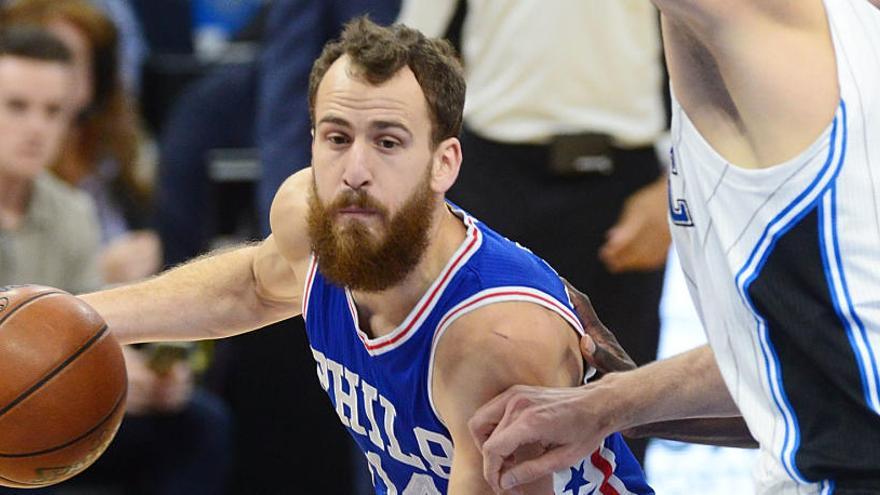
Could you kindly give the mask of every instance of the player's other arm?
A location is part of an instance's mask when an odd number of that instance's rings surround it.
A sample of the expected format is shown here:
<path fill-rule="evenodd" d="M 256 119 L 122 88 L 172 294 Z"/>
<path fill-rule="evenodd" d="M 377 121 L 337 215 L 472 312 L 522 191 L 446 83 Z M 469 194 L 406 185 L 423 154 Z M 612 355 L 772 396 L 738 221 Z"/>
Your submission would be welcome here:
<path fill-rule="evenodd" d="M 309 256 L 309 245 L 305 227 L 306 197 L 311 178 L 310 168 L 290 177 L 278 191 L 272 208 L 271 219 L 273 234 L 260 243 L 217 252 L 199 258 L 143 282 L 81 296 L 104 317 L 115 336 L 123 343 L 154 341 L 194 340 L 225 337 L 248 331 L 299 314 L 303 284 Z"/>
<path fill-rule="evenodd" d="M 535 304 L 520 302 L 506 302 L 488 305 L 460 318 L 441 337 L 436 351 L 432 389 L 437 410 L 453 437 L 454 453 L 449 489 L 449 494 L 489 494 L 493 492 L 484 479 L 482 456 L 472 439 L 466 423 L 478 407 L 502 391 L 515 384 L 554 386 L 570 386 L 581 382 L 583 367 L 575 331 L 557 315 Z M 547 476 L 521 489 L 523 494 L 552 494 L 552 477 Z M 531 458 L 533 447 L 527 446 L 515 452 L 518 459 Z"/>

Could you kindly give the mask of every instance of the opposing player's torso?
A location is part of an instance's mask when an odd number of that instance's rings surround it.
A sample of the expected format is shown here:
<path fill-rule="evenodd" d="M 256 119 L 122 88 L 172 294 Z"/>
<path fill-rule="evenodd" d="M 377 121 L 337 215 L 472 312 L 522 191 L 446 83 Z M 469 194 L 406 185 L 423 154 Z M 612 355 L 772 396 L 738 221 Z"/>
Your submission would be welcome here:
<path fill-rule="evenodd" d="M 446 493 L 453 451 L 450 434 L 438 416 L 431 397 L 431 375 L 437 341 L 445 329 L 459 317 L 484 305 L 504 301 L 523 301 L 535 303 L 559 314 L 575 328 L 580 328 L 563 287 L 555 273 L 540 259 L 459 212 L 467 227 L 466 238 L 437 278 L 400 326 L 387 335 L 373 339 L 359 329 L 355 307 L 348 291 L 333 285 L 322 277 L 317 262 L 311 265 L 306 286 L 303 312 L 319 378 L 338 414 L 367 458 L 378 494 Z M 588 494 L 603 486 L 614 487 L 618 493 L 631 493 L 626 486 L 642 486 L 641 471 L 617 436 L 608 438 L 598 453 L 554 479 L 558 493 Z"/>
<path fill-rule="evenodd" d="M 840 102 L 833 122 L 815 142 L 794 159 L 765 170 L 745 170 L 728 163 L 711 148 L 678 105 L 673 104 L 673 166 L 670 172 L 670 211 L 673 234 L 685 274 L 727 385 L 762 447 L 763 455 L 756 476 L 760 493 L 816 493 L 851 487 L 880 490 L 880 297 L 877 263 L 880 247 L 880 93 L 880 14 L 867 0 L 826 0 L 838 66 Z"/>

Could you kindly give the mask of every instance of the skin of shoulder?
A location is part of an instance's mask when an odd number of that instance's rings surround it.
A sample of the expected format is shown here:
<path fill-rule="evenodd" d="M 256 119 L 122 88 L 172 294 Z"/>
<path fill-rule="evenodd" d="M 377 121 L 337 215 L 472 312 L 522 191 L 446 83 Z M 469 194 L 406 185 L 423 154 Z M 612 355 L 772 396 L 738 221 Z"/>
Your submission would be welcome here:
<path fill-rule="evenodd" d="M 574 329 L 558 315 L 547 309 L 533 303 L 521 302 L 502 302 L 484 306 L 455 320 L 440 338 L 435 353 L 432 388 L 436 409 L 450 432 L 455 447 L 449 493 L 492 493 L 483 478 L 482 457 L 469 433 L 466 423 L 479 407 L 512 385 L 519 384 L 554 386 L 574 386 L 580 384 L 583 376 L 583 363 L 578 347 L 578 337 Z M 532 484 L 522 493 L 547 493 L 549 478 Z M 529 453 L 535 449 L 528 446 L 517 453 L 525 459 L 541 452 Z"/>
<path fill-rule="evenodd" d="M 279 301 L 301 300 L 304 283 L 307 273 L 311 250 L 307 227 L 308 197 L 311 188 L 312 174 L 309 167 L 290 176 L 279 189 L 273 201 L 270 213 L 270 224 L 273 232 L 259 246 L 254 258 L 254 272 L 257 284 L 257 291 L 264 300 Z"/>

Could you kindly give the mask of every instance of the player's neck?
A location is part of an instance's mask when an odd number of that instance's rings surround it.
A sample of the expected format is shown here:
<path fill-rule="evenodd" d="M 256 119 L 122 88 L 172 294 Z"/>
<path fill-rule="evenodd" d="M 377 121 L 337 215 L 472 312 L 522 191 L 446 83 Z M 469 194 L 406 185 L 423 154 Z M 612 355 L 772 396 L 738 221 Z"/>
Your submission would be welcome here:
<path fill-rule="evenodd" d="M 428 246 L 421 260 L 403 281 L 388 289 L 378 292 L 365 292 L 351 291 L 356 305 L 360 328 L 374 339 L 390 333 L 402 323 L 441 273 L 449 260 L 464 240 L 466 229 L 461 220 L 453 214 L 445 206 L 437 212 L 429 234 Z"/>
<path fill-rule="evenodd" d="M 0 229 L 5 230 L 15 230 L 21 223 L 27 211 L 30 200 L 33 184 L 32 180 L 17 177 L 6 174 L 0 173 Z"/>

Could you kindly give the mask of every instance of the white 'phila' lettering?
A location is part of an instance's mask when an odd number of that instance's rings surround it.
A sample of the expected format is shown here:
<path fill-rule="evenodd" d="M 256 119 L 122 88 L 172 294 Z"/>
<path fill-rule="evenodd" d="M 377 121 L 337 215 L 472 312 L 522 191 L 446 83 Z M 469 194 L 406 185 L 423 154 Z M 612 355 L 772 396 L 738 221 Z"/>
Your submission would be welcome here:
<path fill-rule="evenodd" d="M 370 426 L 369 437 L 372 443 L 381 450 L 385 449 L 384 443 L 380 434 L 378 425 L 375 418 L 374 409 L 374 404 L 378 396 L 377 390 L 365 381 L 361 382 L 366 415 Z"/>
<path fill-rule="evenodd" d="M 442 478 L 449 479 L 452 463 L 453 446 L 451 441 L 446 437 L 435 432 L 429 431 L 419 427 L 415 427 L 414 431 L 419 447 L 421 455 L 429 464 L 431 471 Z M 431 443 L 435 444 L 442 450 L 442 454 L 435 454 L 431 448 Z"/>
<path fill-rule="evenodd" d="M 416 427 L 411 431 L 420 449 L 418 454 L 405 452 L 398 439 L 396 425 L 397 411 L 394 405 L 373 386 L 358 375 L 313 348 L 312 352 L 316 362 L 319 381 L 326 392 L 332 390 L 336 411 L 342 423 L 357 434 L 367 436 L 372 444 L 381 451 L 386 451 L 395 460 L 417 470 L 433 473 L 443 479 L 449 479 L 452 462 L 453 446 L 450 439 L 439 433 Z M 403 495 L 437 493 L 433 482 L 428 474 L 415 474 L 411 479 Z M 366 453 L 374 478 L 378 476 L 386 485 L 390 483 L 379 462 L 380 456 L 375 453 Z M 384 411 L 381 424 L 377 419 L 377 403 Z M 367 423 L 366 428 L 361 423 L 361 406 Z"/>

